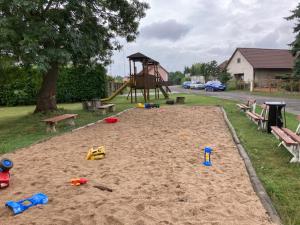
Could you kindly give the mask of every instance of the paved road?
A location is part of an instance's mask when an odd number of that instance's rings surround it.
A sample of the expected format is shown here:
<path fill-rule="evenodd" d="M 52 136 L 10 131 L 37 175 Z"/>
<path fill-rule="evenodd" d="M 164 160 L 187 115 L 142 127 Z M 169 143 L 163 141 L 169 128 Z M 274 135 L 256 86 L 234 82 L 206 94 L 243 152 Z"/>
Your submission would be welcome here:
<path fill-rule="evenodd" d="M 292 113 L 295 114 L 300 115 L 300 99 L 293 99 L 287 98 L 273 97 L 261 96 L 253 95 L 243 92 L 236 92 L 238 91 L 232 92 L 206 92 L 202 90 L 197 90 L 183 89 L 182 87 L 178 86 L 171 86 L 170 88 L 172 92 L 176 93 L 187 93 L 203 95 L 216 97 L 224 99 L 234 100 L 242 102 L 246 102 L 248 98 L 254 98 L 256 99 L 258 104 L 261 104 L 267 101 L 277 101 L 284 102 L 287 104 L 286 109 L 287 111 Z"/>

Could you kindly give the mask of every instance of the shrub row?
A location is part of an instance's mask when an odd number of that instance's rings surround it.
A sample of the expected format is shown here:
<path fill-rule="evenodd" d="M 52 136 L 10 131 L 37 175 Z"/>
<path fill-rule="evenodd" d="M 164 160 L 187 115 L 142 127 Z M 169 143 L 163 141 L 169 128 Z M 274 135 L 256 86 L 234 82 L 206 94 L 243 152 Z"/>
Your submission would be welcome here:
<path fill-rule="evenodd" d="M 78 102 L 84 100 L 95 98 L 101 98 L 106 96 L 106 71 L 104 67 L 100 65 L 92 68 L 83 66 L 79 67 L 63 68 L 60 70 L 57 87 L 57 102 L 61 103 L 70 102 Z M 31 68 L 12 68 L 4 70 L 0 70 L 0 105 L 6 106 L 27 105 L 35 104 L 42 80 L 42 74 L 35 69 Z"/>

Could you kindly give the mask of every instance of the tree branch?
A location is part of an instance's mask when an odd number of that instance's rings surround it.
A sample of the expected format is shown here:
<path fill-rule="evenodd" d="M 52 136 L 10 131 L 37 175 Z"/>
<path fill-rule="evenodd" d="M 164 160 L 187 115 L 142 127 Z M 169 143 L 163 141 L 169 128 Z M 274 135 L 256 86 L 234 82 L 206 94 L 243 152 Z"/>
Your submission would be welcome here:
<path fill-rule="evenodd" d="M 42 13 L 46 13 L 44 12 L 48 11 L 52 4 L 53 0 L 50 0 L 45 8 L 42 12 Z"/>

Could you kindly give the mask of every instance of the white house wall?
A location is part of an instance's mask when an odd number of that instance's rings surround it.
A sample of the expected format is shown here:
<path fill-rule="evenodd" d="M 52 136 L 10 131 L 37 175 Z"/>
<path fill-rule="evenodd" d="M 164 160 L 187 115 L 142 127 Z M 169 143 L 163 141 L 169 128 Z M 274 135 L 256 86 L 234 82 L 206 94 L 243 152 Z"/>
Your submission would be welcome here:
<path fill-rule="evenodd" d="M 227 67 L 228 72 L 234 77 L 234 74 L 244 74 L 244 80 L 245 82 L 249 82 L 253 81 L 254 77 L 253 67 L 239 51 L 237 51 L 230 62 Z M 240 58 L 240 63 L 236 62 L 238 61 L 238 58 Z"/>

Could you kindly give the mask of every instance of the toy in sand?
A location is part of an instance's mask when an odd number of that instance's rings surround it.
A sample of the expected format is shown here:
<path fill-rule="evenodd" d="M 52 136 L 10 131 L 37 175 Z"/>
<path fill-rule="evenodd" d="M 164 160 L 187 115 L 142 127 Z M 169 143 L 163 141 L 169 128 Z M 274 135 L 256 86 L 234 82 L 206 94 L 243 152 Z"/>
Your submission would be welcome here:
<path fill-rule="evenodd" d="M 108 123 L 114 123 L 118 122 L 118 118 L 114 117 L 109 117 L 105 119 L 105 122 Z"/>
<path fill-rule="evenodd" d="M 208 166 L 212 166 L 211 159 L 212 148 L 208 147 L 205 147 L 204 150 L 204 160 L 203 165 Z"/>
<path fill-rule="evenodd" d="M 85 184 L 89 181 L 87 179 L 83 178 L 74 178 L 76 179 L 71 179 L 71 181 L 70 181 L 72 186 L 79 186 L 83 184 Z"/>
<path fill-rule="evenodd" d="M 105 156 L 105 150 L 104 146 L 101 146 L 96 149 L 93 148 L 89 149 L 88 153 L 86 157 L 87 160 L 99 160 L 104 158 Z"/>
<path fill-rule="evenodd" d="M 151 109 L 152 108 L 160 108 L 160 105 L 158 104 L 152 103 L 148 103 L 142 104 L 144 103 L 138 103 L 136 107 L 139 108 Z"/>
<path fill-rule="evenodd" d="M 5 188 L 9 186 L 10 176 L 10 170 L 13 166 L 13 162 L 10 160 L 5 158 L 0 161 L 0 188 Z"/>
<path fill-rule="evenodd" d="M 29 208 L 40 204 L 47 204 L 48 200 L 48 196 L 42 193 L 38 193 L 29 198 L 24 199 L 16 202 L 14 201 L 7 201 L 5 205 L 11 209 L 15 215 L 19 214 L 23 212 Z"/>

